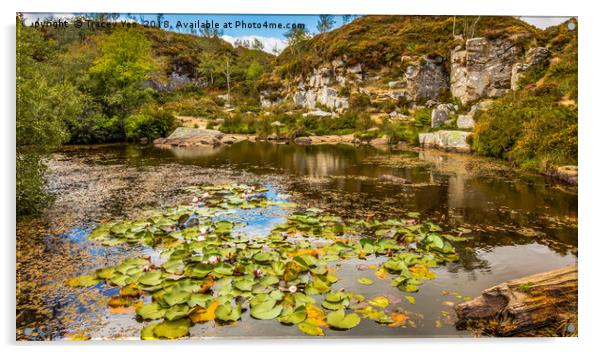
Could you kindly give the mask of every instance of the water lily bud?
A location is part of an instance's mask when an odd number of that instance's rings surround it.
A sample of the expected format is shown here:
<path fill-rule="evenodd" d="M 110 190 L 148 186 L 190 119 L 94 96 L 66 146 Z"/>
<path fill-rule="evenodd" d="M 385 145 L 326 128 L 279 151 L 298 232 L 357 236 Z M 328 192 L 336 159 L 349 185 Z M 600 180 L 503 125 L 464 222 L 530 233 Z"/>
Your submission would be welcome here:
<path fill-rule="evenodd" d="M 200 236 L 197 236 L 197 241 L 204 241 L 205 239 L 206 238 L 202 235 L 198 235 Z"/>
<path fill-rule="evenodd" d="M 208 192 L 206 192 L 202 194 L 201 198 L 204 199 L 209 198 L 209 196 L 210 196 Z"/>
<path fill-rule="evenodd" d="M 257 269 L 253 270 L 253 273 L 255 277 L 260 277 L 264 274 L 263 273 L 261 269 Z"/>
<path fill-rule="evenodd" d="M 297 287 L 295 285 L 291 285 L 288 289 L 289 292 L 291 293 L 295 293 L 297 291 Z"/>
<path fill-rule="evenodd" d="M 147 265 L 146 264 L 143 268 L 144 273 L 145 272 L 148 272 L 150 269 L 151 268 Z"/>
<path fill-rule="evenodd" d="M 195 196 L 194 198 L 193 196 L 192 203 L 193 203 L 195 204 L 199 202 L 199 198 Z"/>
<path fill-rule="evenodd" d="M 210 256 L 209 259 L 209 263 L 212 264 L 218 263 L 220 260 L 220 258 L 221 257 L 213 255 L 215 256 Z"/>
<path fill-rule="evenodd" d="M 266 252 L 270 251 L 270 247 L 267 245 L 263 245 L 262 247 L 262 251 Z"/>

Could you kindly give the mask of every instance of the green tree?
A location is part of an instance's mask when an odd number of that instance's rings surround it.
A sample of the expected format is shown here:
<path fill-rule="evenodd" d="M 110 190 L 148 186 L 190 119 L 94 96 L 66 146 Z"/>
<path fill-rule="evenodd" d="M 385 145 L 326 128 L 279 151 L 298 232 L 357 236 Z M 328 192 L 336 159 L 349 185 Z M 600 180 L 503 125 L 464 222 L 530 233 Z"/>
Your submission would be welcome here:
<path fill-rule="evenodd" d="M 124 137 L 124 118 L 128 115 L 147 98 L 152 90 L 150 88 L 144 89 L 143 85 L 145 80 L 149 78 L 149 74 L 155 67 L 152 63 L 150 43 L 139 30 L 133 29 L 119 28 L 100 43 L 100 49 L 101 55 L 94 62 L 89 72 L 94 82 L 96 94 L 100 99 L 105 115 L 109 117 L 116 117 L 117 129 Z"/>
<path fill-rule="evenodd" d="M 324 33 L 332 29 L 335 23 L 334 16 L 330 15 L 320 15 L 319 18 L 318 25 L 317 23 L 317 28 L 320 33 Z"/>
<path fill-rule="evenodd" d="M 44 174 L 46 167 L 43 161 L 47 154 L 68 140 L 69 135 L 64 123 L 63 119 L 75 119 L 82 111 L 81 96 L 74 86 L 58 77 L 51 77 L 52 72 L 49 68 L 47 61 L 52 56 L 51 47 L 45 43 L 40 32 L 22 24 L 22 18 L 17 18 L 17 60 L 16 95 L 17 99 L 16 108 L 16 209 L 17 215 L 33 214 L 42 210 L 51 200 L 50 196 L 45 192 L 45 181 Z"/>

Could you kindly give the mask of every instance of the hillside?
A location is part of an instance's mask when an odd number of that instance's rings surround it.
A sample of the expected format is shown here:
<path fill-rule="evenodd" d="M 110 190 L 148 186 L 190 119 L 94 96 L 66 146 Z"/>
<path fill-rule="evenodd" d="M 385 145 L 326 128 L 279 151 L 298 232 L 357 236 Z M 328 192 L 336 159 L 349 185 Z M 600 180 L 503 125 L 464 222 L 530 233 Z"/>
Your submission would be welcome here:
<path fill-rule="evenodd" d="M 334 31 L 315 36 L 287 49 L 276 58 L 273 71 L 263 76 L 259 84 L 262 94 L 262 107 L 278 114 L 284 106 L 289 115 L 278 118 L 290 126 L 288 134 L 294 136 L 331 133 L 340 134 L 354 132 L 360 138 L 394 142 L 401 141 L 459 151 L 475 151 L 480 154 L 510 159 L 523 167 L 546 171 L 552 166 L 576 163 L 577 69 L 577 29 L 569 30 L 566 23 L 542 31 L 514 17 L 364 16 Z M 502 122 L 496 116 L 513 121 L 503 132 L 497 128 Z M 308 116 L 332 116 L 332 120 L 312 118 Z M 306 117 L 290 118 L 300 110 Z M 549 112 L 537 111 L 545 106 Z M 537 144 L 538 139 L 545 142 L 542 146 Z"/>

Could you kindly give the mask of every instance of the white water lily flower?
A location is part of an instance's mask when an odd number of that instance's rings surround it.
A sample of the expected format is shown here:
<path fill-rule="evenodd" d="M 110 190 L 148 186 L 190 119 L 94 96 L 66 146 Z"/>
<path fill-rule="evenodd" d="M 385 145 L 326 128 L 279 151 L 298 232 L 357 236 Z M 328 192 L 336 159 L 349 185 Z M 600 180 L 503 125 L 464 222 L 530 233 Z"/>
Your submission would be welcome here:
<path fill-rule="evenodd" d="M 202 199 L 206 199 L 210 197 L 208 196 L 210 196 L 208 192 L 204 192 L 206 193 L 203 193 L 201 197 Z"/>
<path fill-rule="evenodd" d="M 198 235 L 197 237 L 197 241 L 203 241 L 205 240 L 205 236 L 201 235 Z"/>
<path fill-rule="evenodd" d="M 199 202 L 199 198 L 195 196 L 194 198 L 193 196 L 192 203 L 193 203 L 195 204 Z"/>
<path fill-rule="evenodd" d="M 296 286 L 295 285 L 291 285 L 288 289 L 288 290 L 290 293 L 294 293 L 298 290 Z"/>
<path fill-rule="evenodd" d="M 209 261 L 210 264 L 215 264 L 219 262 L 221 257 L 213 255 L 215 256 L 210 256 L 208 261 Z"/>
<path fill-rule="evenodd" d="M 262 251 L 266 252 L 270 251 L 270 247 L 267 245 L 263 245 L 262 247 Z"/>

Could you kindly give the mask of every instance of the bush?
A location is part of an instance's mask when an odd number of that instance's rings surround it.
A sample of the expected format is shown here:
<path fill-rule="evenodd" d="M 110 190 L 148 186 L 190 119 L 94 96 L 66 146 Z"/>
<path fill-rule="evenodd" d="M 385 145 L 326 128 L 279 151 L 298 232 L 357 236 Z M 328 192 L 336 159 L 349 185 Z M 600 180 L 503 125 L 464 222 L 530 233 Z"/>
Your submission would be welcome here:
<path fill-rule="evenodd" d="M 422 109 L 417 109 L 414 113 L 415 125 L 418 129 L 423 130 L 428 130 L 431 126 L 431 116 L 432 110 L 427 108 L 420 108 Z"/>
<path fill-rule="evenodd" d="M 240 113 L 236 113 L 230 116 L 229 116 L 224 119 L 224 123 L 220 127 L 220 131 L 224 133 L 241 134 L 254 134 L 256 131 L 255 123 L 255 119 L 254 115 Z"/>
<path fill-rule="evenodd" d="M 125 126 L 126 136 L 128 140 L 137 140 L 141 138 L 145 138 L 154 139 L 160 137 L 165 137 L 175 129 L 177 125 L 175 118 L 172 112 L 161 108 L 151 107 L 133 115 L 128 116 L 125 121 Z"/>
<path fill-rule="evenodd" d="M 17 215 L 28 215 L 37 214 L 49 205 L 53 198 L 45 192 L 46 182 L 44 176 L 46 170 L 46 166 L 42 161 L 42 156 L 33 153 L 23 154 L 18 153 L 16 160 L 16 211 Z"/>
<path fill-rule="evenodd" d="M 476 152 L 482 155 L 511 159 L 523 168 L 545 171 L 549 164 L 557 165 L 576 164 L 578 153 L 577 130 L 577 109 L 563 106 L 558 103 L 558 95 L 553 87 L 541 87 L 536 90 L 523 92 L 506 96 L 494 102 L 489 110 L 480 112 L 476 117 L 475 134 L 473 146 Z"/>
<path fill-rule="evenodd" d="M 381 128 L 381 132 L 389 138 L 389 142 L 393 144 L 400 142 L 405 142 L 412 145 L 418 145 L 418 131 L 413 127 L 409 125 L 395 122 L 386 121 Z"/>

